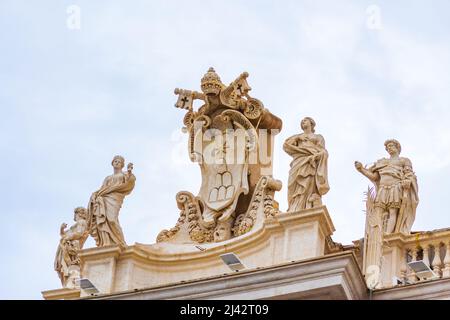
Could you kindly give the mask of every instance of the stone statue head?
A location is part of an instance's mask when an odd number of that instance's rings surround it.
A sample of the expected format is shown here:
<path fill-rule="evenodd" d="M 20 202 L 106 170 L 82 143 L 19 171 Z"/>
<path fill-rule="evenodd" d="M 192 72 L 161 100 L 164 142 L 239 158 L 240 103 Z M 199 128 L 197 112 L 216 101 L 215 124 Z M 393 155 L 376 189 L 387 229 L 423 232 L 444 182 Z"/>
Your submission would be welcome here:
<path fill-rule="evenodd" d="M 111 163 L 112 166 L 116 169 L 121 169 L 123 168 L 125 164 L 125 160 L 124 157 L 120 156 L 121 155 L 116 155 L 113 159 Z"/>
<path fill-rule="evenodd" d="M 305 130 L 306 127 L 309 126 L 311 127 L 311 132 L 315 133 L 315 128 L 316 124 L 314 120 L 310 117 L 306 117 L 302 119 L 301 124 L 301 129 L 304 130 Z"/>
<path fill-rule="evenodd" d="M 386 151 L 391 155 L 396 154 L 400 154 L 401 152 L 401 146 L 399 142 L 395 139 L 388 139 L 390 140 L 386 140 L 384 144 Z"/>
<path fill-rule="evenodd" d="M 216 227 L 213 235 L 214 239 L 215 242 L 219 242 L 227 240 L 231 238 L 231 227 L 229 223 L 227 222 L 219 222 Z"/>
<path fill-rule="evenodd" d="M 85 219 L 87 218 L 86 209 L 83 207 L 78 207 L 74 209 L 74 220 L 77 221 L 79 219 Z"/>

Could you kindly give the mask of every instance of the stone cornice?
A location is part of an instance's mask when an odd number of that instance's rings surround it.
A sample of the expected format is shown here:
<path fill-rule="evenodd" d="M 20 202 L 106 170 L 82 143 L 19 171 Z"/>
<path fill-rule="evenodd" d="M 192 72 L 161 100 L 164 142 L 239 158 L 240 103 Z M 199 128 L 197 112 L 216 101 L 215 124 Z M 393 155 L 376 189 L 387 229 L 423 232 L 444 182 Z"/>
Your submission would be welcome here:
<path fill-rule="evenodd" d="M 374 299 L 379 300 L 391 300 L 414 299 L 450 299 L 450 278 L 444 278 L 442 279 L 425 281 L 413 284 L 400 286 L 391 288 L 382 289 L 374 291 Z"/>
<path fill-rule="evenodd" d="M 200 259 L 204 261 L 209 260 L 216 260 L 219 255 L 224 253 L 236 251 L 252 251 L 263 246 L 267 245 L 272 233 L 277 230 L 283 229 L 285 225 L 292 224 L 303 224 L 312 221 L 318 221 L 328 236 L 334 232 L 334 227 L 326 207 L 322 207 L 314 208 L 292 213 L 282 213 L 271 219 L 266 220 L 262 227 L 240 236 L 221 243 L 203 244 L 198 245 L 188 244 L 184 245 L 160 244 L 150 246 L 148 245 L 137 243 L 135 245 L 129 246 L 121 253 L 119 259 L 124 259 L 130 257 L 144 261 L 151 261 L 159 264 L 164 263 L 178 263 L 181 261 L 194 261 Z M 85 257 L 89 251 L 94 256 L 96 248 L 83 250 L 81 256 Z M 175 253 L 169 252 L 172 247 Z M 162 249 L 159 252 L 158 248 Z"/>
<path fill-rule="evenodd" d="M 98 260 L 104 258 L 108 258 L 112 257 L 115 258 L 119 257 L 119 256 L 123 250 L 118 246 L 114 245 L 112 246 L 98 247 L 85 249 L 80 251 L 79 254 L 80 259 L 82 263 L 87 261 L 94 260 Z"/>
<path fill-rule="evenodd" d="M 316 258 L 243 271 L 201 279 L 181 282 L 168 285 L 92 297 L 94 299 L 223 299 L 257 299 L 278 298 L 274 292 L 281 292 L 284 298 L 314 298 L 318 299 L 323 298 L 346 299 L 366 299 L 366 289 L 363 277 L 360 271 L 354 254 L 350 252 L 344 252 Z M 335 295 L 330 298 L 330 294 Z"/>
<path fill-rule="evenodd" d="M 59 289 L 43 291 L 41 292 L 44 298 L 44 299 L 48 300 L 71 299 L 76 299 L 80 297 L 80 289 L 72 289 L 63 288 Z"/>
<path fill-rule="evenodd" d="M 326 206 L 314 207 L 316 208 L 306 209 L 301 211 L 285 213 L 281 213 L 275 217 L 281 224 L 286 223 L 302 223 L 314 220 L 318 217 L 320 222 L 321 222 L 321 226 L 325 227 L 325 233 L 330 236 L 335 230 L 334 226 Z"/>

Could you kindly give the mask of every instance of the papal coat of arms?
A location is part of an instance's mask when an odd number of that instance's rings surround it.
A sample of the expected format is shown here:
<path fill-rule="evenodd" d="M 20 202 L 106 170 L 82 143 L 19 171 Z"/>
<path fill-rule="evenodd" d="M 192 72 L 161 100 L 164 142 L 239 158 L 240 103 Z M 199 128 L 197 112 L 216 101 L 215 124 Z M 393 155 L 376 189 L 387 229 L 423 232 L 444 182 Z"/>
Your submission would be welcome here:
<path fill-rule="evenodd" d="M 273 193 L 281 188 L 281 182 L 272 178 L 272 161 L 273 137 L 281 130 L 282 121 L 263 107 L 262 102 L 249 95 L 250 87 L 247 82 L 248 73 L 244 72 L 228 86 L 224 85 L 214 69 L 210 68 L 201 80 L 201 92 L 179 89 L 175 89 L 175 93 L 178 97 L 175 107 L 187 110 L 184 120 L 185 130 L 189 135 L 188 146 L 190 159 L 200 164 L 202 179 L 200 190 L 197 196 L 189 192 L 178 192 L 176 199 L 181 212 L 176 226 L 169 230 L 163 230 L 157 237 L 157 242 L 190 243 L 219 242 L 241 235 L 251 230 L 258 220 L 275 215 L 278 205 L 273 199 Z M 204 104 L 195 112 L 193 105 L 194 100 L 201 100 Z"/>

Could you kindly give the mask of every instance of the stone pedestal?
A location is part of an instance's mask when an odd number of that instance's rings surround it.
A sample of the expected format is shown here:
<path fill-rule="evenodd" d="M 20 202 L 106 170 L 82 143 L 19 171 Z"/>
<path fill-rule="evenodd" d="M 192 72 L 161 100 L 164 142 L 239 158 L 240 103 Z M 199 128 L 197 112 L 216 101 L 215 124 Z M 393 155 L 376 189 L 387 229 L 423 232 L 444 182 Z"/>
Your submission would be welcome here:
<path fill-rule="evenodd" d="M 114 293 L 147 288 L 164 287 L 170 285 L 182 284 L 183 282 L 201 279 L 218 277 L 237 272 L 231 271 L 222 261 L 219 255 L 232 252 L 238 256 L 245 266 L 247 271 L 283 264 L 294 261 L 300 261 L 323 256 L 326 251 L 326 238 L 333 234 L 334 228 L 331 219 L 325 206 L 290 213 L 281 213 L 272 218 L 266 220 L 260 226 L 241 236 L 219 243 L 211 243 L 196 245 L 185 245 L 165 243 L 160 243 L 149 245 L 137 244 L 128 247 L 123 251 L 118 247 L 107 247 L 86 249 L 79 252 L 82 264 L 82 278 L 88 278 L 102 294 Z"/>
<path fill-rule="evenodd" d="M 283 258 L 278 262 L 287 261 L 292 261 L 323 256 L 325 251 L 326 237 L 330 236 L 335 230 L 325 205 L 321 207 L 315 208 L 289 213 L 283 213 L 278 215 L 274 225 L 280 224 L 284 230 L 283 253 Z M 271 228 L 270 222 L 266 227 Z"/>
<path fill-rule="evenodd" d="M 42 294 L 44 299 L 49 300 L 55 300 L 66 299 L 64 300 L 76 299 L 80 297 L 81 293 L 80 294 L 80 289 L 72 289 L 62 288 L 60 289 L 51 290 L 43 291 Z"/>
<path fill-rule="evenodd" d="M 380 288 L 384 288 L 393 286 L 393 279 L 394 277 L 402 280 L 402 276 L 401 271 L 402 267 L 406 270 L 406 263 L 405 259 L 404 250 L 405 235 L 399 233 L 394 234 L 385 235 L 383 247 L 383 252 L 381 264 L 381 280 Z"/>
<path fill-rule="evenodd" d="M 88 249 L 81 251 L 79 255 L 81 260 L 82 268 L 82 278 L 86 278 L 89 279 L 99 292 L 105 293 L 109 293 L 113 292 L 115 280 L 117 260 L 121 252 L 120 246 L 104 246 L 106 247 Z M 84 295 L 82 290 L 82 296 Z"/>

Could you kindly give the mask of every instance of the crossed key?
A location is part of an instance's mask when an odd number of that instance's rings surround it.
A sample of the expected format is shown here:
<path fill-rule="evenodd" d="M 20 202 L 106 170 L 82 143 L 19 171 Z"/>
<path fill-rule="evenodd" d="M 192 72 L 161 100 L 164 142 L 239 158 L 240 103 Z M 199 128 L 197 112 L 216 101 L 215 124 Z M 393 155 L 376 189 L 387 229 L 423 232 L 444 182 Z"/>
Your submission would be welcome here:
<path fill-rule="evenodd" d="M 193 106 L 193 93 L 192 91 L 176 88 L 174 91 L 175 94 L 178 95 L 178 99 L 175 105 L 175 107 L 182 109 L 191 110 L 192 110 Z"/>

